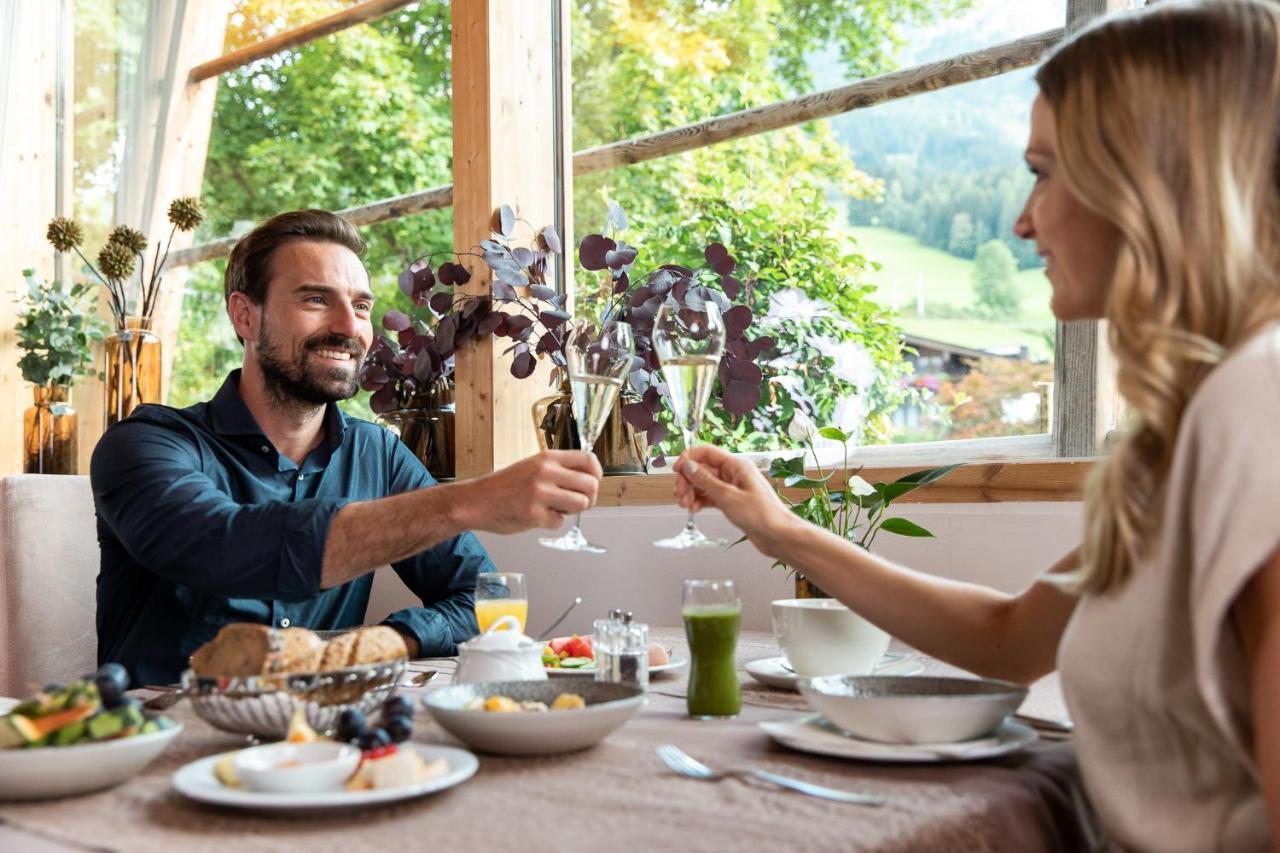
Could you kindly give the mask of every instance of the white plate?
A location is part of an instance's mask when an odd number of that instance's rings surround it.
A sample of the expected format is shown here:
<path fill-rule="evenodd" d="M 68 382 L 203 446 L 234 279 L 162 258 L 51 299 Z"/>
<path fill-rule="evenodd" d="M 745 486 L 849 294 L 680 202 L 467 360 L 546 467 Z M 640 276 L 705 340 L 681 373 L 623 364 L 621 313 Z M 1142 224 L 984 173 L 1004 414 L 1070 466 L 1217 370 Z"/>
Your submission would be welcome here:
<path fill-rule="evenodd" d="M 9 697 L 0 697 L 0 714 L 5 714 L 21 703 L 20 699 Z"/>
<path fill-rule="evenodd" d="M 594 675 L 595 667 L 576 668 L 544 667 L 544 671 L 550 676 Z M 689 661 L 685 658 L 671 659 L 667 664 L 652 666 L 648 669 L 651 675 L 677 670 L 686 666 Z"/>
<path fill-rule="evenodd" d="M 768 686 L 788 690 L 798 691 L 797 682 L 801 677 L 788 667 L 784 656 L 779 656 L 751 661 L 745 665 L 745 671 L 756 680 Z M 890 654 L 885 656 L 874 670 L 874 675 L 887 675 L 906 676 L 920 674 L 925 667 L 917 658 L 903 654 Z"/>
<path fill-rule="evenodd" d="M 0 800 L 30 800 L 75 795 L 111 787 L 137 775 L 161 753 L 183 728 L 179 725 L 170 729 L 118 739 L 68 746 L 0 750 Z"/>
<path fill-rule="evenodd" d="M 843 758 L 880 762 L 931 763 L 975 761 L 1005 755 L 1022 749 L 1037 740 L 1037 733 L 1029 727 L 1008 719 L 990 736 L 963 742 L 928 744 L 889 744 L 863 740 L 842 734 L 817 713 L 788 720 L 760 722 L 759 727 L 781 744 L 800 751 Z"/>
<path fill-rule="evenodd" d="M 210 804 L 257 810 L 307 810 L 357 807 L 414 798 L 448 788 L 467 780 L 476 772 L 479 762 L 472 753 L 458 748 L 405 742 L 399 748 L 411 747 L 427 762 L 444 757 L 449 768 L 445 774 L 417 784 L 391 788 L 355 791 L 339 790 L 311 793 L 267 793 L 224 787 L 214 775 L 214 765 L 222 754 L 207 757 L 187 764 L 174 773 L 171 784 L 177 792 L 193 800 Z"/>

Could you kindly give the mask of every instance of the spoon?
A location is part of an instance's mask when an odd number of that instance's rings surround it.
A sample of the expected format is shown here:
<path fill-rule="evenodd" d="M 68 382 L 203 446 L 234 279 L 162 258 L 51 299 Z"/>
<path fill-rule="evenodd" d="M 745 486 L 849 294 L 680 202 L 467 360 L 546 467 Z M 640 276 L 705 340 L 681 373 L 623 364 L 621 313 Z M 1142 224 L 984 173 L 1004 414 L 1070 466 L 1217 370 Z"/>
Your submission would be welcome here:
<path fill-rule="evenodd" d="M 536 641 L 540 642 L 546 639 L 552 632 L 569 614 L 576 606 L 582 603 L 582 597 L 575 597 L 568 607 L 555 621 L 536 638 Z"/>

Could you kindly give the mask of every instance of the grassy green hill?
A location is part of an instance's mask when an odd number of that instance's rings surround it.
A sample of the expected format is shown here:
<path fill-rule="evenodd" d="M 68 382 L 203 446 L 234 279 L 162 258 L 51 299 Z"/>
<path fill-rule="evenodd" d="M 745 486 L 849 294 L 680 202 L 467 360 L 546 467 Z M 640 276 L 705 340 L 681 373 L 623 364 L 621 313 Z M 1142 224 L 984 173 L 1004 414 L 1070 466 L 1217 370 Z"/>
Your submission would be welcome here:
<path fill-rule="evenodd" d="M 1046 336 L 1051 334 L 1055 325 L 1049 305 L 1050 287 L 1041 269 L 1022 270 L 1017 275 L 1016 282 L 1022 295 L 1021 314 L 1014 322 L 994 322 L 975 317 L 955 316 L 970 308 L 974 302 L 971 280 L 973 261 L 922 245 L 910 235 L 880 227 L 849 227 L 848 232 L 856 241 L 858 251 L 882 266 L 880 270 L 869 274 L 868 279 L 879 287 L 880 302 L 898 311 L 900 325 L 910 333 L 979 349 L 988 349 L 1026 345 L 1034 357 L 1048 358 L 1053 352 Z M 924 313 L 917 312 L 917 294 L 923 295 Z"/>

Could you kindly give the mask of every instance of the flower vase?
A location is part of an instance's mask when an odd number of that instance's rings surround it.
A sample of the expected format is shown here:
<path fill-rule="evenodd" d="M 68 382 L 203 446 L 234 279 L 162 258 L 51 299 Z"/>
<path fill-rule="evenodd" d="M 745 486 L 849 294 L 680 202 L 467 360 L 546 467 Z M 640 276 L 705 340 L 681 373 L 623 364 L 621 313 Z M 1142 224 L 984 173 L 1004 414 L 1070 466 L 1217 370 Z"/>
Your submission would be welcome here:
<path fill-rule="evenodd" d="M 825 598 L 831 597 L 815 583 L 799 572 L 795 572 L 795 598 L 800 599 Z"/>
<path fill-rule="evenodd" d="M 619 394 L 602 432 L 593 448 L 605 475 L 644 474 L 647 452 L 643 437 L 622 417 L 622 406 L 635 398 L 625 394 Z M 557 394 L 539 400 L 533 407 L 533 420 L 541 449 L 580 449 L 581 445 L 573 412 L 571 387 L 568 382 L 563 382 Z"/>
<path fill-rule="evenodd" d="M 24 417 L 24 473 L 75 475 L 78 469 L 78 420 L 76 411 L 70 401 L 71 386 L 59 385 L 34 387 L 34 405 L 26 410 Z"/>
<path fill-rule="evenodd" d="M 142 404 L 160 402 L 162 355 L 161 340 L 151 331 L 151 320 L 140 317 L 128 317 L 125 329 L 116 329 L 105 341 L 106 369 L 106 422 L 107 428 L 128 417 L 136 407 Z"/>
<path fill-rule="evenodd" d="M 426 392 L 415 396 L 406 407 L 383 413 L 379 417 L 386 426 L 398 434 L 399 438 L 422 463 L 437 481 L 452 480 L 455 476 L 455 408 L 453 387 L 445 377 L 439 377 Z"/>

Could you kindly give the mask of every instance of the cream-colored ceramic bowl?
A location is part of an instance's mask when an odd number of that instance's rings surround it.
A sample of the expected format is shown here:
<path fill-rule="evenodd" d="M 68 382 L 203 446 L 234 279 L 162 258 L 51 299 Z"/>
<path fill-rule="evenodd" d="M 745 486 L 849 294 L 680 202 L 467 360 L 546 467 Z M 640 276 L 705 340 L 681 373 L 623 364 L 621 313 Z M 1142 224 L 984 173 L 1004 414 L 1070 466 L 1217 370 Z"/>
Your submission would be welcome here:
<path fill-rule="evenodd" d="M 904 744 L 949 743 L 966 741 L 992 733 L 1007 716 L 1015 711 L 1027 694 L 1026 686 L 1000 680 L 925 676 L 831 676 L 801 679 L 797 685 L 812 707 L 838 728 L 859 738 L 887 743 Z"/>
<path fill-rule="evenodd" d="M 850 675 L 871 673 L 886 651 L 890 638 L 888 634 L 838 601 L 831 599 L 785 599 L 772 601 L 772 620 L 775 636 L 791 668 L 800 676 Z"/>

